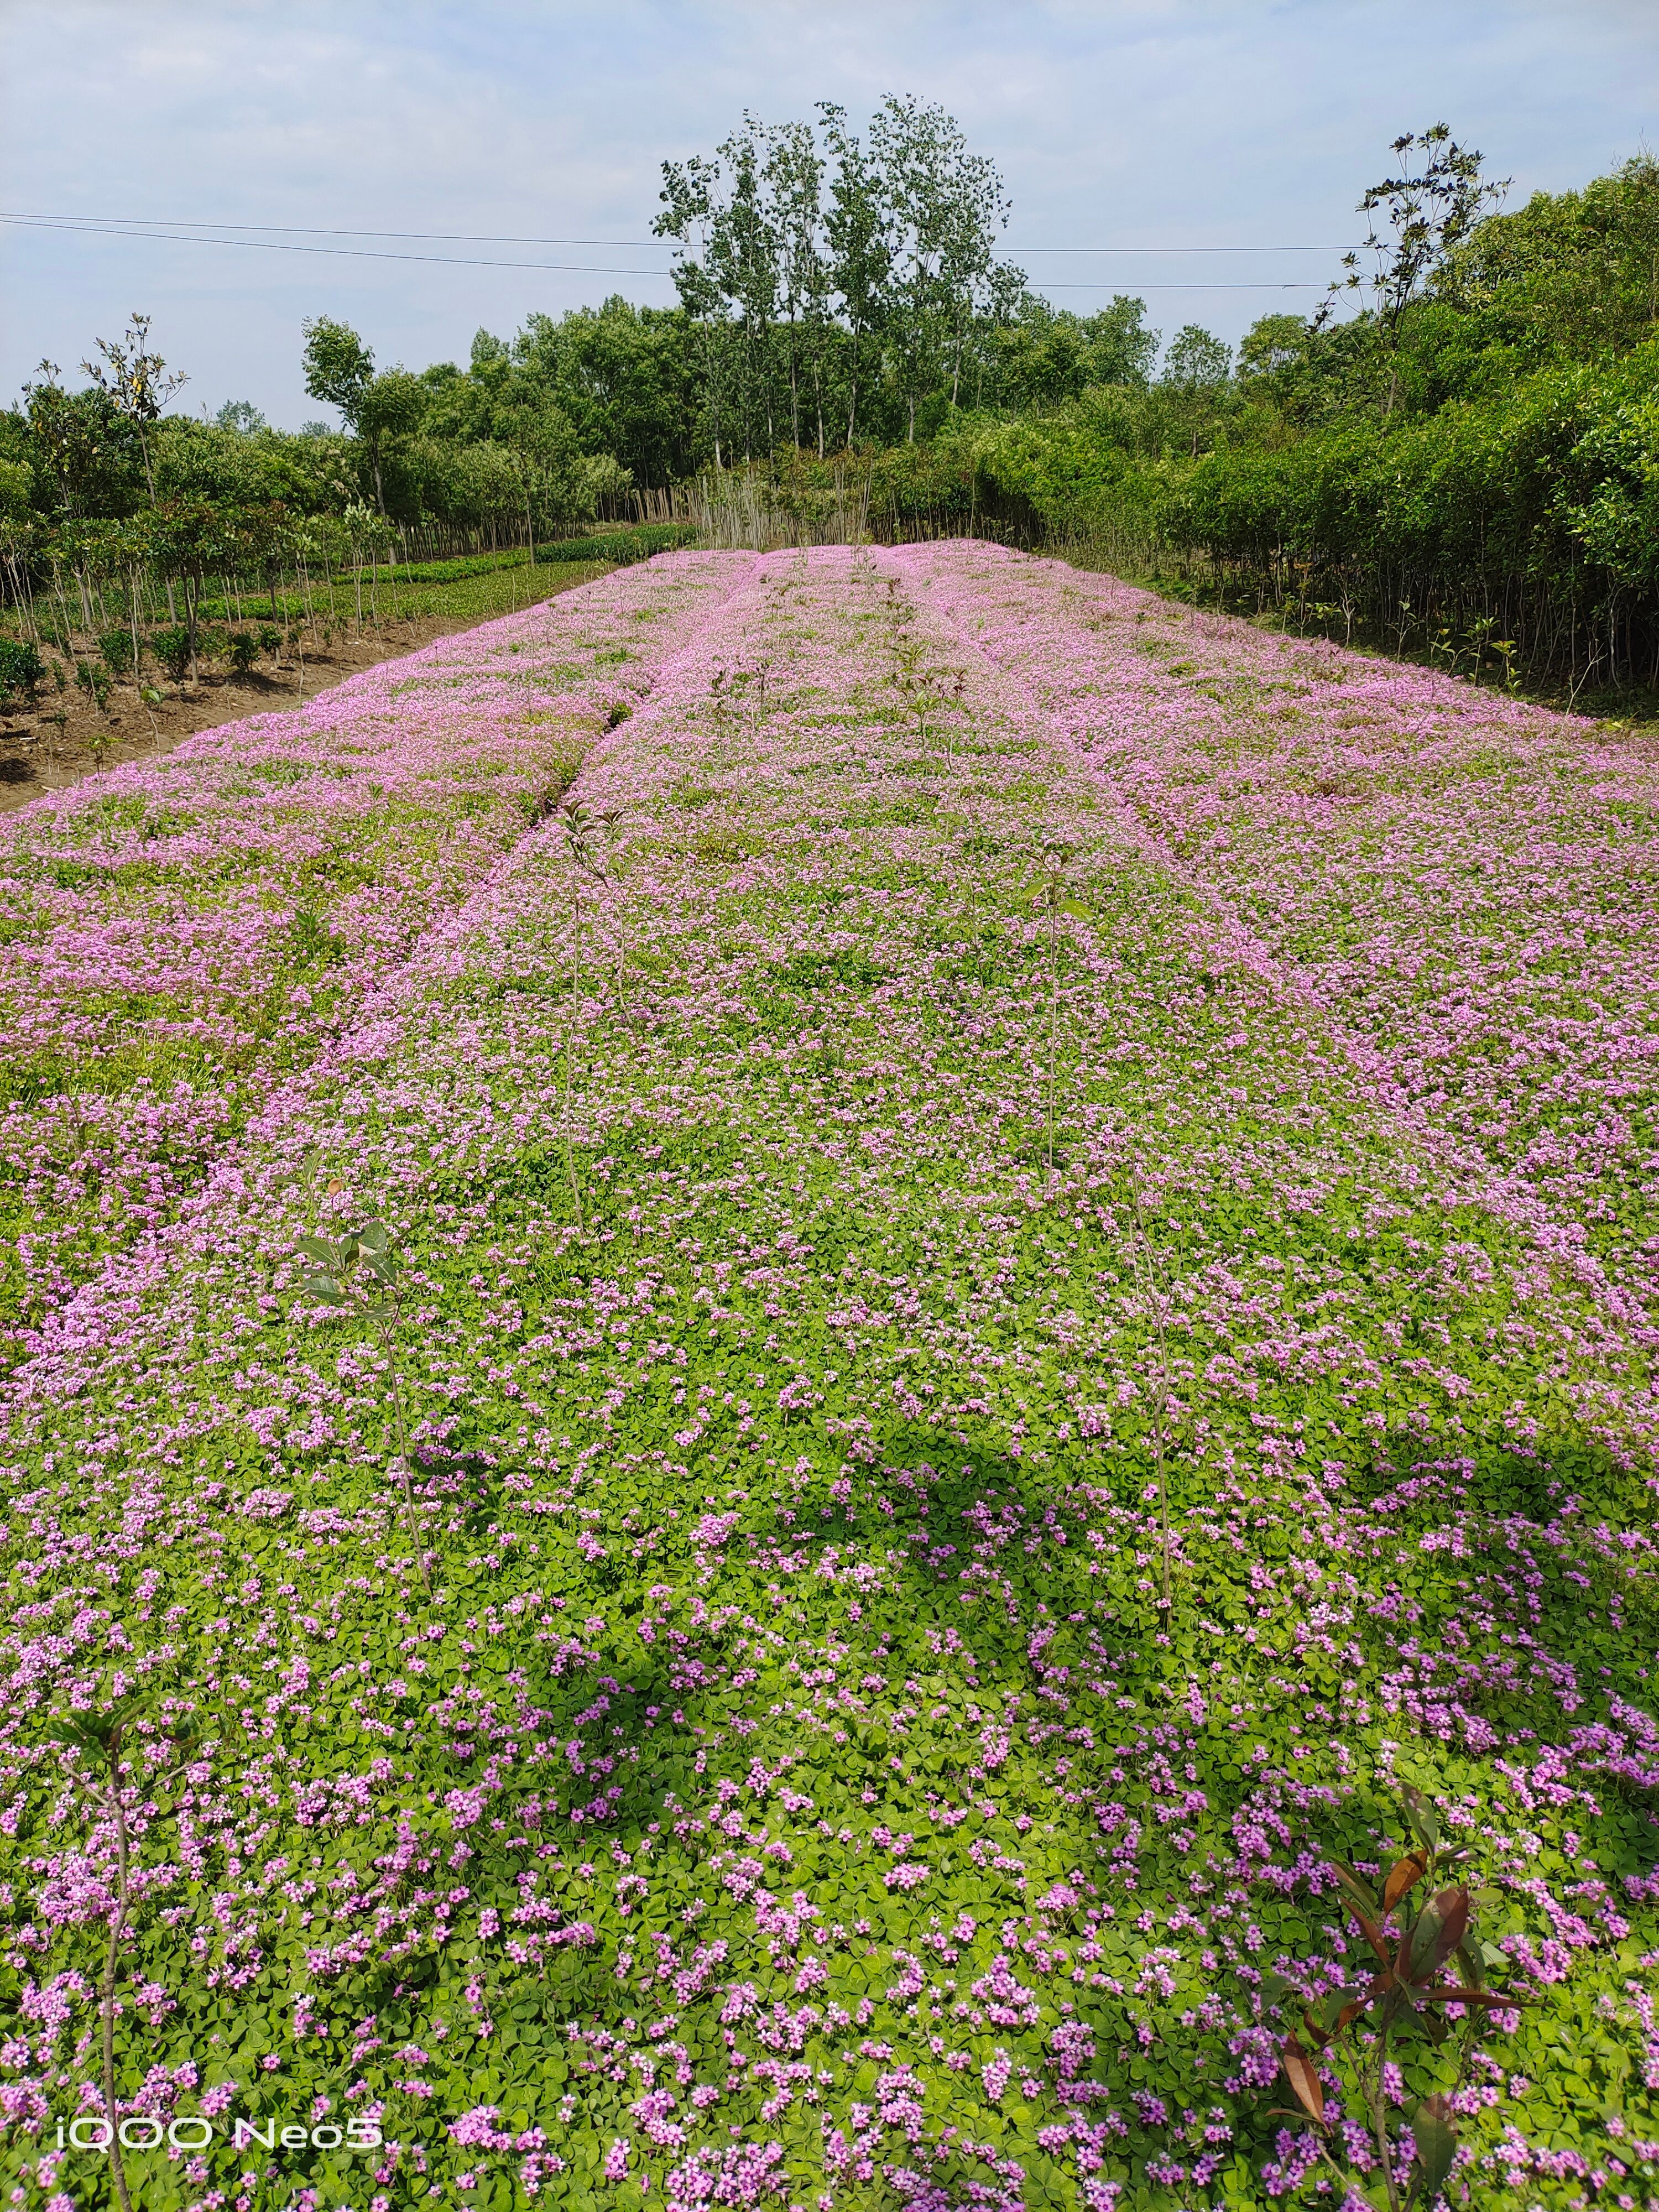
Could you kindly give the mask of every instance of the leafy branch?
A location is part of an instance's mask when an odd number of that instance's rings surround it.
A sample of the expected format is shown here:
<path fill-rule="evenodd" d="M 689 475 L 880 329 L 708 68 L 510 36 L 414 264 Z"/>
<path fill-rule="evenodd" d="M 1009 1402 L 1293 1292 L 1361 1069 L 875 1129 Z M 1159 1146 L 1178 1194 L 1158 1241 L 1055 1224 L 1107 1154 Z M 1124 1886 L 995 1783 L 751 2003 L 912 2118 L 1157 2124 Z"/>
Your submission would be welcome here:
<path fill-rule="evenodd" d="M 386 1358 L 391 1411 L 397 1448 L 396 1457 L 410 1543 L 429 1597 L 432 1590 L 431 1571 L 416 1518 L 402 1395 L 398 1354 L 394 1332 L 404 1320 L 398 1284 L 401 1262 L 384 1222 L 372 1218 L 356 1229 L 347 1229 L 337 1239 L 309 1234 L 296 1240 L 296 1253 L 318 1264 L 289 1296 L 306 1296 L 325 1306 L 338 1308 L 368 1323 L 378 1336 Z"/>
<path fill-rule="evenodd" d="M 1401 2033 L 1413 2028 L 1438 2046 L 1452 2033 L 1442 2008 L 1455 2004 L 1463 2008 L 1466 2026 L 1456 2087 L 1461 2087 L 1469 2069 L 1482 2014 L 1517 2010 L 1523 1999 L 1488 1987 L 1486 1973 L 1507 1965 L 1504 1953 L 1474 1933 L 1477 1911 L 1500 1900 L 1501 1893 L 1458 1881 L 1436 1890 L 1434 1877 L 1465 1856 L 1444 1850 L 1437 1813 L 1424 1792 L 1409 1785 L 1402 1792 L 1406 1819 L 1415 1845 L 1393 1863 L 1377 1890 L 1345 1860 L 1328 1858 L 1350 1914 L 1376 1964 L 1365 1979 L 1330 1989 L 1302 2009 L 1300 2030 L 1287 2033 L 1281 2049 L 1282 2072 L 1298 2107 L 1293 2114 L 1316 2132 L 1322 2158 L 1344 2185 L 1353 2188 L 1353 2177 L 1332 2154 L 1336 2136 L 1316 2059 L 1346 2036 L 1352 2039 L 1355 2076 L 1377 2150 L 1388 2212 L 1408 2212 L 1433 2204 L 1449 2178 L 1461 2141 L 1454 2122 L 1454 2091 L 1422 2097 L 1409 2112 L 1411 2157 L 1390 2130 L 1386 2087 L 1391 2048 Z M 1456 1966 L 1457 1979 L 1442 1979 L 1448 1965 Z M 1363 2025 L 1371 2032 L 1364 2044 L 1356 2033 Z"/>
<path fill-rule="evenodd" d="M 1486 207 L 1503 199 L 1508 183 L 1481 179 L 1481 153 L 1459 146 L 1443 121 L 1418 134 L 1405 133 L 1392 142 L 1391 152 L 1403 158 L 1400 172 L 1366 189 L 1357 210 L 1372 218 L 1364 248 L 1373 255 L 1375 273 L 1367 280 L 1353 252 L 1343 257 L 1344 277 L 1333 283 L 1315 319 L 1316 329 L 1328 321 L 1340 293 L 1370 288 L 1378 333 L 1391 356 L 1397 348 L 1402 319 L 1427 283 L 1468 238 Z M 1398 363 L 1391 366 L 1384 416 L 1391 415 L 1397 394 Z"/>

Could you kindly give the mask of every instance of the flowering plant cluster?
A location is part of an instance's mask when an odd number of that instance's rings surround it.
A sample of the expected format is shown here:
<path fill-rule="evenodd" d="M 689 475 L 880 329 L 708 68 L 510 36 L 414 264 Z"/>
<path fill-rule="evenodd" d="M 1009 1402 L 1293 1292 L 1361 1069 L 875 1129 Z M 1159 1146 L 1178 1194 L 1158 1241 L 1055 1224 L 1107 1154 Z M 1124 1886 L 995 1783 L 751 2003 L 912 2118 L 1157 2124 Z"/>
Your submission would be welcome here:
<path fill-rule="evenodd" d="M 991 547 L 669 557 L 565 600 L 558 619 L 674 634 L 570 796 L 453 889 L 320 1049 L 205 1165 L 190 1203 L 112 1253 L 40 1328 L 9 1389 L 0 1759 L 0 2090 L 19 2204 L 108 2204 L 111 2162 L 58 2144 L 56 2117 L 238 2113 L 245 2147 L 129 2154 L 122 2186 L 147 2208 L 402 2207 L 1112 2208 L 1645 2205 L 1659 2188 L 1652 1373 L 1636 1154 L 1556 1176 L 1475 1122 L 1485 969 L 1468 968 L 1461 1025 L 1411 988 L 1474 910 L 1366 890 L 1361 860 L 1382 838 L 1395 887 L 1455 848 L 1431 737 L 1471 709 L 1463 693 L 1208 622 Z M 1576 724 L 1479 701 L 1515 823 L 1571 811 L 1589 901 L 1603 838 L 1626 884 L 1653 861 L 1626 804 L 1640 777 L 1530 765 L 1610 757 Z M 1405 734 L 1325 833 L 1285 783 L 1362 695 Z M 1622 924 L 1601 937 L 1578 1042 L 1634 1102 L 1646 970 L 1619 963 Z M 1519 1044 L 1515 1111 L 1580 1127 Z M 1492 988 L 1516 1006 L 1522 914 L 1504 906 Z M 350 2119 L 382 2138 L 369 2154 L 315 2141 Z M 1257 766 L 1215 797 L 1223 746 Z"/>
<path fill-rule="evenodd" d="M 636 585 L 610 580 L 361 673 L 301 707 L 199 733 L 166 757 L 99 775 L 4 818 L 0 837 L 0 1359 L 7 1366 L 34 1344 L 40 1322 L 112 1253 L 170 1218 L 276 1091 L 345 1034 L 375 987 L 571 780 L 589 743 L 630 706 L 719 587 L 720 565 L 684 556 Z"/>
<path fill-rule="evenodd" d="M 996 665 L 1029 684 L 1059 736 L 1087 750 L 1196 893 L 1218 903 L 1340 1028 L 1350 1057 L 1389 1107 L 1434 1133 L 1439 1153 L 1478 1174 L 1486 1202 L 1524 1224 L 1555 1261 L 1597 1289 L 1648 1350 L 1659 1346 L 1659 1131 L 1652 1064 L 1659 1019 L 1659 914 L 1651 871 L 1659 782 L 1653 746 L 1616 725 L 1596 727 L 1423 669 L 1274 635 L 1047 562 L 1006 563 L 988 595 L 983 563 L 957 552 L 918 547 L 896 557 L 922 568 L 936 605 L 967 620 Z"/>

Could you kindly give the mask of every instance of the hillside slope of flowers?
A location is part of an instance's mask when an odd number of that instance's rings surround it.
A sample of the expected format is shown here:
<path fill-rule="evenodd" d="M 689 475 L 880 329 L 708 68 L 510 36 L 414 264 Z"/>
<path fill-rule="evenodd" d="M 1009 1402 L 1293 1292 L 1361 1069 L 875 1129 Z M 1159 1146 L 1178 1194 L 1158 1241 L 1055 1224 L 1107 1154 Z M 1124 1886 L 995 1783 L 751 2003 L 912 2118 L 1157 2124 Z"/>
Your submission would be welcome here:
<path fill-rule="evenodd" d="M 1252 904 L 1178 813 L 1133 662 L 1095 659 L 1115 589 L 984 549 L 731 556 L 632 714 L 594 744 L 566 810 L 537 821 L 367 995 L 329 1052 L 263 1102 L 194 1195 L 50 1317 L 9 1386 L 0 1760 L 0 2087 L 16 2203 L 58 2211 L 116 2202 L 108 2154 L 58 2146 L 59 2119 L 128 2117 L 125 2184 L 143 2207 L 892 2208 L 1382 2206 L 1388 2186 L 1480 2209 L 1650 2204 L 1659 2186 L 1653 1345 L 1631 1254 L 1436 1098 L 1425 1102 L 1377 1040 L 1402 938 L 1371 958 L 1356 861 L 1342 952 L 1321 956 L 1316 860 L 1273 860 L 1268 811 L 1235 811 L 1283 886 Z M 1365 2029 L 1331 2025 L 1376 1972 L 1342 1887 L 1418 1854 L 1406 1911 L 1465 1887 L 1477 2004 L 1418 2003 L 1365 2097 Z M 1605 954 L 1597 1048 L 1633 1097 L 1641 978 Z M 617 623 L 678 572 L 657 563 L 612 580 Z M 1206 665 L 1256 671 L 1259 639 L 1209 629 Z M 1546 738 L 1518 717 L 1489 740 L 1521 758 Z M 1638 1206 L 1639 1162 L 1613 1152 L 1606 1180 Z M 1298 712 L 1380 678 L 1356 660 Z M 1267 927 L 1300 897 L 1303 940 Z"/>
<path fill-rule="evenodd" d="M 359 674 L 305 705 L 208 731 L 152 763 L 131 764 L 8 816 L 0 828 L 0 1356 L 9 1364 L 31 1344 L 40 1320 L 111 1251 L 167 1218 L 264 1097 L 342 1032 L 369 990 L 571 778 L 588 743 L 638 698 L 735 566 L 727 556 L 679 556 L 639 586 L 606 580 Z"/>

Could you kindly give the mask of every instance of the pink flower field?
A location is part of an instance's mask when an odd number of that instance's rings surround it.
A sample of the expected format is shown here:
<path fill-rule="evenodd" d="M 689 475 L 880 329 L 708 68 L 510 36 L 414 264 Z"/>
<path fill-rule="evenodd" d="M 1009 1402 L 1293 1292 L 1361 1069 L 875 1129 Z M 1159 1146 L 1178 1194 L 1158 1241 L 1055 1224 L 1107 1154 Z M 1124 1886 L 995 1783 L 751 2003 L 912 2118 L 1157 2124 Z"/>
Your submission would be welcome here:
<path fill-rule="evenodd" d="M 1659 770 L 1650 741 L 1382 660 L 1271 636 L 1054 562 L 963 543 L 665 556 L 11 817 L 1 869 L 9 1319 L 0 1815 L 8 2181 L 20 2206 L 333 2207 L 841 2208 L 1631 2207 L 1659 2202 L 1659 1727 L 1655 1727 L 1656 942 Z"/>
<path fill-rule="evenodd" d="M 8 817 L 0 829 L 0 944 L 6 951 L 0 1054 L 0 1211 L 9 1245 L 0 1262 L 0 1318 L 14 1358 L 42 1318 L 110 1252 L 165 1218 L 271 1088 L 342 1033 L 376 981 L 405 957 L 434 915 L 447 911 L 575 769 L 582 748 L 633 700 L 721 583 L 719 563 L 691 559 L 640 586 L 590 585 L 577 609 L 560 600 L 364 672 L 299 709 L 204 733 L 150 767 L 130 766 Z"/>

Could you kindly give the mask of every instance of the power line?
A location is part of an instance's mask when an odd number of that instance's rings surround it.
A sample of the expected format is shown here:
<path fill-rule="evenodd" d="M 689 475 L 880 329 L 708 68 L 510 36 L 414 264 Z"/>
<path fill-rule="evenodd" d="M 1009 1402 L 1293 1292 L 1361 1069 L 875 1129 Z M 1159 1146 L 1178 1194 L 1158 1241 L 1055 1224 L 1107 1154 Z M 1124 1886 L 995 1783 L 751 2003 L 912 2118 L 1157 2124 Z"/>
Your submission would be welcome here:
<path fill-rule="evenodd" d="M 586 239 L 509 234 L 427 233 L 259 224 L 224 220 L 209 222 L 188 219 L 95 216 L 18 212 L 2 215 L 0 220 L 69 227 L 137 224 L 144 234 L 157 228 L 179 231 L 254 231 L 273 235 L 331 238 L 371 238 L 409 241 L 525 244 L 549 246 L 660 250 L 661 240 Z"/>
<path fill-rule="evenodd" d="M 1133 287 L 1136 293 L 1147 291 L 1239 290 L 1262 291 L 1328 290 L 1328 284 L 1315 281 L 1283 282 L 1265 279 L 1255 283 L 1196 282 L 1138 283 Z M 1120 288 L 1107 284 L 1046 283 L 1042 288 L 1044 291 L 1074 290 L 1115 291 Z"/>
<path fill-rule="evenodd" d="M 1010 246 L 1008 252 L 1019 255 L 1039 253 L 1053 255 L 1093 254 L 1158 255 L 1184 253 L 1341 253 L 1352 249 L 1338 246 L 1228 245 L 1224 246 L 1085 246 L 1042 247 L 1028 246 Z"/>
<path fill-rule="evenodd" d="M 579 264 L 475 257 L 439 256 L 373 249 L 290 244 L 268 239 L 223 238 L 0 213 L 0 222 L 55 234 L 68 234 L 340 258 L 370 258 L 405 264 L 459 266 L 503 270 L 542 270 L 564 273 L 603 274 L 672 281 L 674 271 L 594 264 Z M 1319 283 L 1285 283 L 1266 278 L 1254 283 L 1197 280 L 1183 283 L 1161 283 L 1138 285 L 1138 291 L 1324 289 Z M 1120 289 L 1110 283 L 1047 283 L 1045 290 L 1114 291 Z M 394 234 L 362 233 L 347 235 L 398 235 Z"/>
<path fill-rule="evenodd" d="M 246 231 L 281 237 L 366 238 L 420 242 L 484 243 L 660 250 L 661 240 L 589 239 L 524 234 L 427 233 L 252 223 L 226 220 L 210 222 L 188 219 L 64 216 L 35 212 L 4 214 L 0 220 L 64 227 L 137 226 L 137 230 L 112 229 L 110 234 L 148 234 L 154 231 Z M 1231 253 L 1339 253 L 1349 249 L 1325 245 L 1180 245 L 1161 246 L 1009 246 L 1010 253 L 1065 256 L 1099 254 L 1143 255 Z M 231 243 L 241 241 L 221 240 L 208 242 Z"/>
<path fill-rule="evenodd" d="M 346 248 L 280 243 L 269 240 L 193 237 L 179 233 L 102 226 L 52 219 L 0 215 L 0 222 L 58 234 L 68 233 L 103 237 L 118 237 L 337 258 L 365 258 L 398 262 L 514 270 L 544 270 L 663 278 L 672 276 L 671 270 L 403 253 L 366 248 Z"/>

